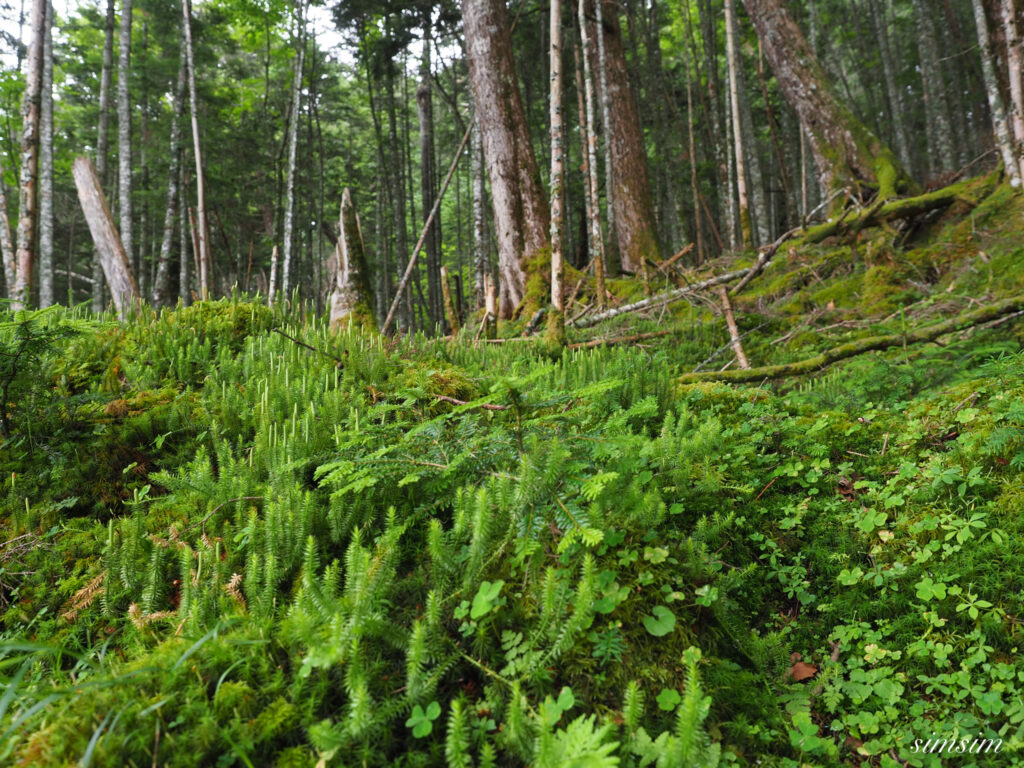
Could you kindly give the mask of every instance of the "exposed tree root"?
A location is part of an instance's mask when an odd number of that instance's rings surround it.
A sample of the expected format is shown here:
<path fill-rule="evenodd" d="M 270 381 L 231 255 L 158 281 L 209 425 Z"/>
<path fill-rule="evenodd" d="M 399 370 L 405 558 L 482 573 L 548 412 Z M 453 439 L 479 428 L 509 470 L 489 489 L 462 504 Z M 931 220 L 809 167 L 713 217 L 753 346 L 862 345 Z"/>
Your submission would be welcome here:
<path fill-rule="evenodd" d="M 901 333 L 864 338 L 844 344 L 798 362 L 740 370 L 692 373 L 681 376 L 679 382 L 685 384 L 706 381 L 717 381 L 739 383 L 760 381 L 814 373 L 836 362 L 872 351 L 918 343 L 932 341 L 943 335 L 992 321 L 1024 309 L 1024 295 L 999 301 L 977 310 L 905 334 Z"/>

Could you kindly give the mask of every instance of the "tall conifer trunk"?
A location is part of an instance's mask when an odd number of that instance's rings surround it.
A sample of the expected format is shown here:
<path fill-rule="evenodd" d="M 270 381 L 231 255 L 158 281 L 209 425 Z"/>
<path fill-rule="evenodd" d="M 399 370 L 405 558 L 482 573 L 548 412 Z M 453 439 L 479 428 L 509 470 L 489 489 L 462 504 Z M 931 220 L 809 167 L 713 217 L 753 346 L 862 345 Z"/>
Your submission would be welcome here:
<path fill-rule="evenodd" d="M 543 257 L 550 244 L 549 237 L 550 216 L 527 126 L 512 55 L 511 36 L 503 0 L 462 0 L 462 14 L 471 86 L 482 138 L 490 183 L 499 253 L 499 277 L 501 285 L 500 315 L 510 318 L 526 295 L 526 265 L 547 271 L 550 259 Z"/>
<path fill-rule="evenodd" d="M 652 194 L 643 131 L 636 102 L 631 88 L 616 5 L 610 0 L 601 0 L 603 4 L 601 32 L 606 61 L 604 69 L 610 118 L 607 140 L 612 166 L 610 177 L 615 185 L 613 200 L 615 219 L 614 226 L 622 268 L 642 276 L 646 285 L 646 261 L 660 259 Z"/>

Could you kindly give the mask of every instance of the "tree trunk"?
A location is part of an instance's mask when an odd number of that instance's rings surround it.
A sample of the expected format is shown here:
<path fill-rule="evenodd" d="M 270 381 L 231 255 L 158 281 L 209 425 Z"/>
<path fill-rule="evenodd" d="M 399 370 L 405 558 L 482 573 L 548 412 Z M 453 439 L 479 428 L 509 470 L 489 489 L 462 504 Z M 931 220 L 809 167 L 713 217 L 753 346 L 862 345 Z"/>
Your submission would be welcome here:
<path fill-rule="evenodd" d="M 112 82 L 114 29 L 115 23 L 115 0 L 107 0 L 106 6 L 104 43 L 99 100 L 99 115 L 96 150 L 96 168 L 101 184 L 105 186 L 108 181 L 109 129 Z M 103 271 L 99 253 L 94 252 L 92 264 L 92 308 L 95 313 L 102 313 L 104 292 Z"/>
<path fill-rule="evenodd" d="M 470 77 L 491 185 L 491 192 L 499 251 L 499 274 L 501 285 L 501 316 L 510 318 L 526 295 L 526 268 L 548 269 L 548 259 L 542 256 L 549 246 L 550 217 L 528 131 L 514 66 L 510 32 L 503 0 L 462 0 L 462 13 Z"/>
<path fill-rule="evenodd" d="M 43 72 L 43 54 L 45 43 L 45 27 L 48 23 L 47 0 L 34 0 L 31 11 L 32 38 L 28 53 L 25 89 L 21 109 L 22 123 L 21 164 L 15 283 L 11 298 L 13 309 L 27 308 L 31 299 L 32 272 L 35 260 L 38 207 L 37 182 L 39 159 L 40 101 Z"/>
<path fill-rule="evenodd" d="M 602 29 L 606 60 L 607 97 L 610 104 L 610 127 L 606 140 L 609 145 L 615 189 L 613 200 L 615 215 L 615 229 L 622 269 L 642 276 L 647 285 L 646 261 L 660 261 L 652 195 L 641 124 L 635 100 L 631 89 L 616 6 L 612 0 L 600 0 L 605 3 L 602 12 Z"/>
<path fill-rule="evenodd" d="M 273 307 L 275 300 L 275 295 L 277 291 L 277 282 L 279 255 L 278 246 L 275 244 L 272 249 L 267 300 L 269 306 Z"/>
<path fill-rule="evenodd" d="M 180 46 L 178 76 L 173 98 L 170 146 L 170 163 L 161 248 L 154 281 L 152 301 L 155 307 L 167 306 L 170 302 L 170 273 L 171 253 L 175 221 L 178 211 L 179 192 L 178 181 L 181 170 L 182 150 L 182 140 L 181 120 L 183 112 L 187 74 L 187 56 L 184 46 Z M 185 261 L 185 256 L 183 252 L 180 257 Z"/>
<path fill-rule="evenodd" d="M 933 12 L 926 0 L 913 0 L 916 22 L 921 78 L 926 116 L 926 128 L 930 174 L 934 177 L 952 170 L 956 164 L 953 143 L 953 135 L 947 96 L 943 79 L 933 20 Z"/>
<path fill-rule="evenodd" d="M 406 226 L 405 189 L 401 147 L 398 137 L 398 126 L 392 61 L 384 64 L 388 69 L 386 77 L 386 108 L 388 119 L 389 141 L 389 189 L 391 202 L 396 256 L 397 275 L 400 280 L 408 263 L 409 255 Z M 411 291 L 407 288 L 406 293 L 401 302 L 398 318 L 398 328 L 403 331 L 412 328 L 414 320 L 411 296 Z"/>
<path fill-rule="evenodd" d="M 3 262 L 3 271 L 5 282 L 5 297 L 12 298 L 16 279 L 16 255 L 9 222 L 6 187 L 3 180 L 3 169 L 2 162 L 0 162 L 0 256 Z"/>
<path fill-rule="evenodd" d="M 191 276 L 187 214 L 186 188 L 187 178 L 183 161 L 179 178 L 178 196 L 179 202 L 178 206 L 179 212 L 179 269 L 178 294 L 183 306 L 188 306 L 191 302 Z M 181 154 L 184 162 L 184 147 Z"/>
<path fill-rule="evenodd" d="M 295 40 L 298 51 L 294 63 L 291 94 L 290 119 L 288 125 L 286 178 L 286 197 L 283 228 L 283 255 L 281 269 L 281 287 L 283 299 L 287 302 L 290 297 L 291 284 L 290 282 L 295 244 L 294 222 L 295 218 L 296 166 L 299 114 L 301 106 L 301 98 L 305 50 L 305 27 L 304 6 L 300 3 L 296 9 L 296 31 Z"/>
<path fill-rule="evenodd" d="M 54 304 L 54 268 L 53 259 L 54 237 L 54 208 L 53 203 L 54 181 L 53 152 L 54 123 L 53 116 L 53 90 L 52 3 L 47 0 L 43 58 L 42 89 L 40 111 L 39 212 L 39 306 L 44 308 Z"/>
<path fill-rule="evenodd" d="M 486 194 L 484 172 L 483 146 L 478 125 L 474 116 L 472 144 L 472 163 L 473 239 L 474 269 L 474 308 L 479 309 L 485 307 L 486 297 L 486 284 L 490 271 L 488 255 L 488 242 L 485 213 Z"/>
<path fill-rule="evenodd" d="M 744 147 L 744 134 L 741 123 L 740 92 L 741 85 L 739 76 L 742 66 L 736 44 L 737 27 L 733 0 L 724 0 L 727 64 L 729 79 L 730 107 L 732 118 L 732 129 L 736 174 L 738 206 L 742 249 L 750 248 L 754 244 L 754 235 L 747 184 L 746 163 Z"/>
<path fill-rule="evenodd" d="M 895 141 L 895 148 L 899 159 L 905 167 L 909 166 L 911 159 L 903 110 L 903 102 L 896 78 L 897 69 L 890 41 L 888 26 L 888 19 L 884 17 L 878 0 L 868 0 L 874 31 L 878 44 L 889 105 L 889 119 Z"/>
<path fill-rule="evenodd" d="M 585 12 L 585 0 L 579 0 L 578 17 L 581 36 L 585 106 L 586 110 L 586 144 L 588 185 L 590 192 L 590 233 L 591 257 L 594 265 L 595 283 L 598 307 L 603 308 L 606 300 L 605 277 L 605 256 L 600 214 L 599 178 L 597 164 L 597 129 L 595 117 L 595 94 L 590 62 L 592 56 Z"/>
<path fill-rule="evenodd" d="M 597 36 L 598 59 L 597 63 L 598 75 L 598 96 L 601 109 L 602 121 L 602 130 L 605 138 L 604 145 L 606 221 L 609 229 L 609 244 L 614 240 L 614 209 L 615 191 L 614 164 L 611 152 L 611 142 L 607 139 L 611 134 L 611 105 L 608 89 L 608 68 L 605 38 L 604 33 Z M 603 29 L 603 2 L 595 3 L 597 28 Z M 619 266 L 621 266 L 621 259 L 617 259 Z"/>
<path fill-rule="evenodd" d="M 122 0 L 118 60 L 117 105 L 118 135 L 118 188 L 119 202 L 118 211 L 121 243 L 130 261 L 133 257 L 134 250 L 132 213 L 132 143 L 130 91 L 130 71 L 132 12 L 132 0 Z"/>
<path fill-rule="evenodd" d="M 1010 114 L 1010 126 L 1014 144 L 1014 154 L 1018 163 L 1020 180 L 1024 183 L 1024 80 L 1024 42 L 1021 37 L 1015 5 L 1016 0 L 1001 0 L 1000 9 L 1006 36 L 1007 58 L 1011 109 Z"/>
<path fill-rule="evenodd" d="M 893 196 L 900 185 L 908 182 L 907 175 L 892 151 L 858 120 L 836 94 L 809 45 L 782 0 L 743 0 L 784 96 L 796 113 L 805 132 L 818 169 L 819 183 L 826 192 L 849 187 L 864 198 L 870 196 L 863 187 L 877 187 L 878 194 L 884 198 Z"/>
<path fill-rule="evenodd" d="M 372 309 L 373 302 L 362 234 L 358 216 L 353 205 L 349 188 L 344 188 L 340 210 L 339 233 L 336 249 L 337 272 L 330 302 L 330 323 L 335 329 L 344 323 L 351 323 L 356 327 L 373 330 L 377 327 Z"/>
<path fill-rule="evenodd" d="M 549 28 L 550 38 L 549 68 L 550 72 L 549 111 L 551 158 L 550 178 L 551 224 L 550 234 L 551 246 L 551 313 L 548 321 L 551 338 L 561 344 L 565 343 L 563 230 L 564 226 L 564 135 L 562 105 L 562 50 L 561 37 L 562 15 L 561 0 L 550 0 Z"/>
<path fill-rule="evenodd" d="M 107 282 L 111 289 L 112 298 L 119 316 L 123 319 L 139 299 L 137 284 L 129 260 L 121 242 L 95 170 L 90 160 L 80 156 L 73 162 L 73 174 L 82 208 L 103 267 Z"/>
<path fill-rule="evenodd" d="M 191 20 L 191 0 L 182 0 L 184 41 L 188 66 L 188 83 L 191 121 L 196 172 L 197 202 L 197 229 L 198 251 L 196 255 L 198 263 L 199 295 L 202 300 L 208 299 L 210 292 L 210 276 L 211 262 L 209 245 L 202 157 L 198 115 L 198 108 Z"/>
<path fill-rule="evenodd" d="M 420 144 L 420 178 L 421 206 L 424 223 L 432 208 L 437 194 L 437 185 L 434 143 L 434 123 L 431 85 L 429 29 L 425 29 L 424 35 L 423 60 L 421 66 L 421 77 L 416 96 Z M 444 316 L 442 311 L 441 260 L 441 221 L 439 212 L 428 232 L 425 247 L 429 313 L 431 331 L 440 326 L 443 334 Z"/>

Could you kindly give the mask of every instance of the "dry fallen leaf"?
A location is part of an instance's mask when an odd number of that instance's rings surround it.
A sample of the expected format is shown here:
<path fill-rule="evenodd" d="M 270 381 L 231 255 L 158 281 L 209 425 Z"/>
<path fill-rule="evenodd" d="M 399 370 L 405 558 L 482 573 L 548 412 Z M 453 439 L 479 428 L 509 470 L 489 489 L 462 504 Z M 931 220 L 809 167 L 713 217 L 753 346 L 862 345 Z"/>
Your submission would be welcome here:
<path fill-rule="evenodd" d="M 790 668 L 788 672 L 789 676 L 795 681 L 800 682 L 814 677 L 818 671 L 818 666 L 804 662 L 795 662 Z"/>

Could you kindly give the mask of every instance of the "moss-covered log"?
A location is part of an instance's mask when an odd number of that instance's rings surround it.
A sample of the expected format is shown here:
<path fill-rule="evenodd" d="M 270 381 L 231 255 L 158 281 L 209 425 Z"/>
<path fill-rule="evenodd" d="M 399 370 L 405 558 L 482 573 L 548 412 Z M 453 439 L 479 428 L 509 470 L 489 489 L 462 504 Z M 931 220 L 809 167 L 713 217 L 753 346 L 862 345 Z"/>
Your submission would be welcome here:
<path fill-rule="evenodd" d="M 846 343 L 801 361 L 741 370 L 684 374 L 678 381 L 683 384 L 707 381 L 717 381 L 737 383 L 761 382 L 767 379 L 777 379 L 814 373 L 838 361 L 874 351 L 935 340 L 944 335 L 972 327 L 1024 309 L 1024 295 L 999 301 L 977 310 L 905 334 L 901 333 L 864 338 Z"/>

